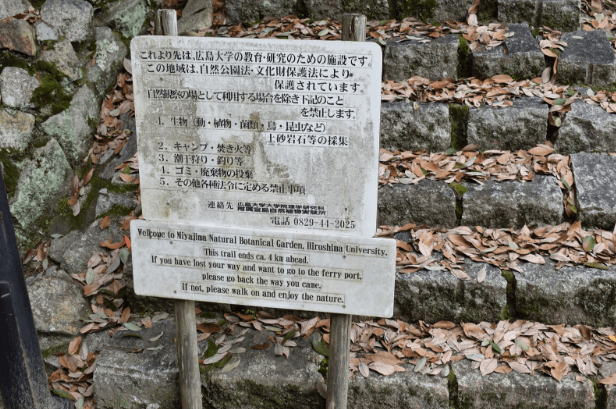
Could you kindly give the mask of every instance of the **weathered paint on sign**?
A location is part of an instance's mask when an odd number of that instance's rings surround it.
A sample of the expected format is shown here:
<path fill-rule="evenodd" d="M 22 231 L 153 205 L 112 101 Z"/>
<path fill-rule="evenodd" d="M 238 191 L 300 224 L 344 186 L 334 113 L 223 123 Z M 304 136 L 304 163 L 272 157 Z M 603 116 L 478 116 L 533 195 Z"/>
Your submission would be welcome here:
<path fill-rule="evenodd" d="M 132 40 L 131 45 L 143 212 L 147 220 L 190 222 L 294 231 L 328 230 L 337 235 L 372 237 L 376 229 L 381 60 L 379 45 L 369 43 L 142 36 Z"/>
<path fill-rule="evenodd" d="M 395 241 L 388 239 L 360 238 L 285 231 L 271 231 L 136 220 L 131 223 L 131 237 L 133 256 L 135 292 L 140 295 L 288 309 L 389 317 L 393 314 L 393 297 L 395 278 Z"/>

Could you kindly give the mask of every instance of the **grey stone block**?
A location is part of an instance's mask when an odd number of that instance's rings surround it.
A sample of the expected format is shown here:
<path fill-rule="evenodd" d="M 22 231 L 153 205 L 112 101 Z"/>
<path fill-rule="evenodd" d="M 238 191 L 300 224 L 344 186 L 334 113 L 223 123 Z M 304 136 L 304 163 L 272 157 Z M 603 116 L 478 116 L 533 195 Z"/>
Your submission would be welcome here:
<path fill-rule="evenodd" d="M 437 322 L 441 320 L 473 322 L 488 321 L 497 321 L 501 319 L 502 311 L 506 304 L 506 295 L 507 281 L 502 277 L 499 268 L 483 263 L 473 262 L 467 259 L 464 265 L 466 274 L 473 280 L 463 282 L 447 270 L 430 271 L 425 269 L 410 274 L 402 273 L 396 274 L 396 280 L 394 300 L 394 317 L 409 322 L 420 320 L 428 322 Z M 480 283 L 476 280 L 479 273 L 484 267 L 486 271 L 486 278 Z M 441 254 L 437 253 L 435 258 L 442 259 Z"/>
<path fill-rule="evenodd" d="M 437 0 L 436 6 L 433 10 L 434 14 L 434 19 L 438 21 L 456 21 L 465 22 L 468 14 L 468 10 L 473 4 L 473 0 Z M 481 12 L 481 5 L 480 10 Z"/>
<path fill-rule="evenodd" d="M 143 26 L 147 24 L 147 17 L 149 9 L 149 3 L 144 0 L 127 0 L 119 2 L 110 3 L 104 17 L 104 25 L 108 26 L 122 35 L 127 38 L 132 38 L 142 33 L 147 29 Z"/>
<path fill-rule="evenodd" d="M 224 372 L 220 369 L 211 370 L 202 375 L 202 382 L 204 386 L 204 406 L 219 409 L 248 408 L 252 409 L 267 407 L 308 409 L 321 407 L 323 400 L 316 390 L 316 382 L 323 380 L 318 368 L 323 357 L 315 352 L 311 346 L 312 340 L 321 335 L 314 333 L 306 339 L 294 338 L 298 346 L 291 348 L 289 360 L 283 356 L 274 356 L 273 347 L 265 350 L 252 349 L 252 346 L 267 342 L 272 333 L 268 331 L 258 332 L 250 329 L 241 343 L 235 345 L 246 348 L 246 352 L 237 356 L 240 360 L 239 365 L 231 370 Z"/>
<path fill-rule="evenodd" d="M 576 198 L 579 217 L 585 227 L 597 227 L 607 230 L 613 230 L 616 223 L 616 157 L 603 155 L 584 153 L 571 155 L 572 168 L 575 178 Z"/>
<path fill-rule="evenodd" d="M 284 17 L 291 14 L 298 15 L 302 5 L 299 0 L 227 0 L 225 3 L 226 18 L 227 24 L 236 24 L 240 22 L 255 22 L 268 16 L 277 17 Z"/>
<path fill-rule="evenodd" d="M 43 276 L 27 288 L 36 329 L 39 334 L 39 339 L 41 350 L 52 348 L 68 343 L 73 338 L 78 335 L 82 325 L 80 321 L 87 312 L 87 304 L 83 296 L 82 286 L 69 276 L 65 271 L 57 270 Z"/>
<path fill-rule="evenodd" d="M 99 195 L 96 206 L 96 218 L 98 218 L 105 213 L 110 211 L 115 206 L 119 206 L 133 210 L 137 205 L 137 198 L 135 193 L 129 192 L 122 194 L 108 191 L 104 188 L 99 191 Z"/>
<path fill-rule="evenodd" d="M 150 405 L 156 405 L 160 408 L 175 408 L 180 406 L 179 377 L 176 346 L 174 342 L 175 334 L 175 321 L 167 320 L 153 324 L 153 329 L 144 328 L 137 334 L 142 338 L 126 337 L 127 332 L 115 332 L 114 337 L 102 351 L 96 362 L 96 368 L 94 372 L 94 396 L 98 407 L 111 409 L 120 408 L 137 408 L 144 409 Z M 148 341 L 162 333 L 162 337 L 154 342 Z M 129 353 L 138 349 L 143 349 L 143 353 Z M 145 348 L 163 347 L 154 351 Z M 204 342 L 200 349 L 204 349 Z"/>
<path fill-rule="evenodd" d="M 49 135 L 55 137 L 62 147 L 68 159 L 74 164 L 80 164 L 91 146 L 91 137 L 93 130 L 89 125 L 88 120 L 96 120 L 98 117 L 98 102 L 93 92 L 89 89 L 87 85 L 83 85 L 73 97 L 69 108 L 51 117 L 41 124 L 42 129 Z"/>
<path fill-rule="evenodd" d="M 500 108 L 489 106 L 484 106 L 480 109 L 474 108 L 469 109 L 467 132 L 468 144 L 475 143 L 479 145 L 479 149 L 490 149 L 509 150 L 530 149 L 541 143 L 544 143 L 547 136 L 547 132 L 549 109 L 548 105 L 538 98 L 525 97 L 513 100 L 513 106 Z"/>
<path fill-rule="evenodd" d="M 542 265 L 527 263 L 522 264 L 523 273 L 514 272 L 516 280 L 516 309 L 519 318 L 537 321 L 547 324 L 568 324 L 572 325 L 583 324 L 597 327 L 612 326 L 616 325 L 616 267 L 612 266 L 607 270 L 595 269 L 583 266 L 565 266 L 559 270 L 555 270 L 555 263 L 551 260 L 546 258 L 546 263 Z"/>
<path fill-rule="evenodd" d="M 420 225 L 427 225 L 433 227 L 446 227 L 450 228 L 456 226 L 456 200 L 454 192 L 444 182 L 428 180 L 423 180 L 415 185 L 409 185 L 397 184 L 392 187 L 384 186 L 379 189 L 378 198 L 378 225 L 396 225 L 401 226 L 410 222 L 414 222 Z"/>
<path fill-rule="evenodd" d="M 563 222 L 563 194 L 554 177 L 550 176 L 536 176 L 533 182 L 522 182 L 516 181 L 499 183 L 491 179 L 481 185 L 467 183 L 463 184 L 468 190 L 463 197 L 463 210 L 461 224 L 469 226 L 482 226 L 490 228 L 520 228 L 525 225 L 532 226 L 554 225 Z"/>
<path fill-rule="evenodd" d="M 66 39 L 71 42 L 82 41 L 88 36 L 90 27 L 90 22 L 93 15 L 93 6 L 84 0 L 47 0 L 42 6 L 40 11 L 41 19 L 56 29 L 59 34 L 63 34 Z"/>
<path fill-rule="evenodd" d="M 81 78 L 82 75 L 81 70 L 82 65 L 77 56 L 71 43 L 66 40 L 55 43 L 53 49 L 45 50 L 41 53 L 41 60 L 54 63 L 57 67 L 59 71 L 66 75 L 71 81 L 75 81 Z"/>
<path fill-rule="evenodd" d="M 565 154 L 588 151 L 612 152 L 616 151 L 616 116 L 607 112 L 599 106 L 590 105 L 582 101 L 576 101 L 571 106 L 571 111 L 567 113 L 560 128 L 554 145 L 559 152 Z"/>
<path fill-rule="evenodd" d="M 67 197 L 70 187 L 70 180 L 73 176 L 73 172 L 65 155 L 57 141 L 52 138 L 45 146 L 37 149 L 31 160 L 26 160 L 21 167 L 21 172 L 17 184 L 17 189 L 10 203 L 11 213 L 15 220 L 16 234 L 19 240 L 23 240 L 34 235 L 39 235 L 38 229 L 34 228 L 38 220 L 43 216 L 55 211 L 61 198 Z"/>
<path fill-rule="evenodd" d="M 93 83 L 98 94 L 101 94 L 116 82 L 117 74 L 123 65 L 123 61 L 128 51 L 126 47 L 117 34 L 107 27 L 98 27 L 95 31 L 96 46 L 95 61 L 95 65 L 87 64 L 86 70 L 86 75 L 88 80 Z"/>
<path fill-rule="evenodd" d="M 449 399 L 448 380 L 443 378 L 416 373 L 407 367 L 407 372 L 398 372 L 388 376 L 384 376 L 371 372 L 369 378 L 365 378 L 359 374 L 349 381 L 348 407 L 356 409 L 391 408 L 408 409 L 439 409 L 449 407 Z"/>
<path fill-rule="evenodd" d="M 563 31 L 572 31 L 580 29 L 580 0 L 498 0 L 498 17 L 499 21 L 510 23 L 519 23 L 526 22 L 535 27 L 545 25 L 551 28 Z"/>
<path fill-rule="evenodd" d="M 8 17 L 11 17 L 17 14 L 27 11 L 30 4 L 27 0 L 3 0 L 0 4 L 0 20 L 4 19 Z"/>
<path fill-rule="evenodd" d="M 569 45 L 559 54 L 558 75 L 559 82 L 571 84 L 581 83 L 592 85 L 606 85 L 610 84 L 616 80 L 616 58 L 611 44 L 603 30 L 589 31 L 580 30 L 563 34 L 561 39 Z"/>
<path fill-rule="evenodd" d="M 473 76 L 480 77 L 490 77 L 500 74 L 505 74 L 509 75 L 515 79 L 531 79 L 540 76 L 545 68 L 545 62 L 544 55 L 541 51 L 538 42 L 533 36 L 529 26 L 527 22 L 519 24 L 508 24 L 508 33 L 514 33 L 514 35 L 506 39 L 503 44 L 489 50 L 473 51 Z"/>
<path fill-rule="evenodd" d="M 425 77 L 434 80 L 446 78 L 452 78 L 456 77 L 459 41 L 458 35 L 447 35 L 422 44 L 419 40 L 412 40 L 401 42 L 388 41 L 383 54 L 383 80 L 404 81 L 415 75 Z"/>
<path fill-rule="evenodd" d="M 211 27 L 212 23 L 213 6 L 211 1 L 205 0 L 190 0 L 187 4 L 183 11 L 182 17 L 178 21 L 178 31 L 179 35 L 183 35 L 189 32 L 196 32 L 202 29 Z"/>
<path fill-rule="evenodd" d="M 102 231 L 99 226 L 100 221 L 95 221 L 83 231 L 75 230 L 60 238 L 53 240 L 49 252 L 49 257 L 56 262 L 61 264 L 61 268 L 67 271 L 71 274 L 79 274 L 86 270 L 88 261 L 95 252 L 100 252 L 104 254 L 108 254 L 108 250 L 100 247 L 100 242 L 107 240 L 112 238 L 114 243 L 119 242 L 125 233 L 119 231 L 120 224 L 117 220 L 112 219 L 110 226 Z"/>
<path fill-rule="evenodd" d="M 13 67 L 5 67 L 0 74 L 0 92 L 2 96 L 2 102 L 10 107 L 19 108 L 31 105 L 30 101 L 33 92 L 39 85 L 39 81 L 35 78 L 29 75 L 27 71 L 21 68 Z"/>
<path fill-rule="evenodd" d="M 593 386 L 590 380 L 586 380 L 582 383 L 578 382 L 571 374 L 565 377 L 559 382 L 552 378 L 541 374 L 531 376 L 512 371 L 507 374 L 493 373 L 483 377 L 479 370 L 472 370 L 470 360 L 464 360 L 452 363 L 453 371 L 456 375 L 458 386 L 458 395 L 460 406 L 481 409 L 495 408 L 504 409 L 511 409 L 524 407 L 554 409 L 569 408 L 590 409 L 595 408 L 595 400 Z"/>
<path fill-rule="evenodd" d="M 426 149 L 431 152 L 444 151 L 451 145 L 451 130 L 448 105 L 440 103 L 419 103 L 416 111 L 414 107 L 416 104 L 403 101 L 398 102 L 386 103 L 381 104 L 381 114 L 380 143 L 381 147 L 390 150 L 415 150 Z"/>
<path fill-rule="evenodd" d="M 17 111 L 2 109 L 0 112 L 0 148 L 9 148 L 21 151 L 26 149 L 32 138 L 32 133 L 35 123 L 35 117 L 30 114 Z"/>
<path fill-rule="evenodd" d="M 58 34 L 55 28 L 40 20 L 39 20 L 34 23 L 34 25 L 36 32 L 36 36 L 39 41 L 43 41 L 52 40 L 54 41 L 58 40 Z"/>
<path fill-rule="evenodd" d="M 391 0 L 347 0 L 342 2 L 345 13 L 359 13 L 365 15 L 368 20 L 380 20 L 384 19 L 386 20 L 390 18 L 390 8 Z M 341 16 L 337 18 L 341 21 Z M 330 18 L 334 16 L 326 16 Z"/>

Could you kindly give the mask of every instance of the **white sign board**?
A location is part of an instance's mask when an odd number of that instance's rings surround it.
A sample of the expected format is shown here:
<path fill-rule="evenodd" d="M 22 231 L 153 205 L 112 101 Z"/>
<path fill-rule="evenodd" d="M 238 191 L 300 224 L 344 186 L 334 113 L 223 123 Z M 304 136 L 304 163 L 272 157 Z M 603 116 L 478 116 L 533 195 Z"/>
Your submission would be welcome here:
<path fill-rule="evenodd" d="M 134 271 L 134 286 L 136 294 L 160 297 L 310 311 L 389 317 L 393 316 L 393 307 L 395 276 L 395 241 L 390 239 L 359 238 L 284 231 L 268 231 L 135 220 L 131 224 L 131 235 Z"/>
<path fill-rule="evenodd" d="M 132 39 L 131 47 L 143 214 L 147 220 L 190 222 L 294 231 L 329 230 L 338 235 L 372 237 L 376 230 L 381 61 L 381 50 L 375 43 L 143 36 Z"/>

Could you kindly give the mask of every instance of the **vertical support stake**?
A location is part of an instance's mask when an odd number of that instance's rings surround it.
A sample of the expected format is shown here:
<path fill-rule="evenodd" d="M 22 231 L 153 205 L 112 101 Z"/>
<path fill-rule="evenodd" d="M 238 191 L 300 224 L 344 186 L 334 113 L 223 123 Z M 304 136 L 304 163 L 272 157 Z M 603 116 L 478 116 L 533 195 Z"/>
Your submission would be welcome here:
<path fill-rule="evenodd" d="M 182 300 L 175 299 L 175 311 L 178 361 L 180 384 L 181 403 L 183 409 L 202 409 L 201 383 L 198 359 L 198 352 L 195 311 L 194 301 Z M 177 15 L 175 10 L 170 10 L 166 9 L 157 11 L 155 26 L 155 32 L 158 35 L 173 36 L 178 36 L 177 19 Z"/>
<path fill-rule="evenodd" d="M 346 409 L 348 396 L 349 374 L 350 335 L 352 319 L 352 315 L 340 314 L 331 314 L 330 331 L 330 357 L 328 363 L 328 381 L 326 405 L 326 409 Z M 345 14 L 343 17 L 342 32 L 342 41 L 365 41 L 366 35 L 366 16 L 359 14 Z"/>

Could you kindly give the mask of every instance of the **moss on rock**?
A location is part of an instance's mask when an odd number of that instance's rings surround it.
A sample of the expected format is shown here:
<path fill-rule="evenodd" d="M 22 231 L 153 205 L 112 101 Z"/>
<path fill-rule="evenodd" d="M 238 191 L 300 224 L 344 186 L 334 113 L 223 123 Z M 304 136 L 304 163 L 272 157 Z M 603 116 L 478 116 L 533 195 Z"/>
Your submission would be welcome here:
<path fill-rule="evenodd" d="M 433 18 L 435 14 L 434 12 L 437 5 L 437 0 L 392 0 L 390 7 L 390 15 L 397 19 L 401 19 L 407 17 L 415 17 L 423 21 L 428 21 Z"/>
<path fill-rule="evenodd" d="M 449 104 L 449 113 L 451 128 L 451 147 L 458 150 L 463 148 L 467 143 L 467 127 L 469 108 L 465 105 L 453 104 Z"/>

